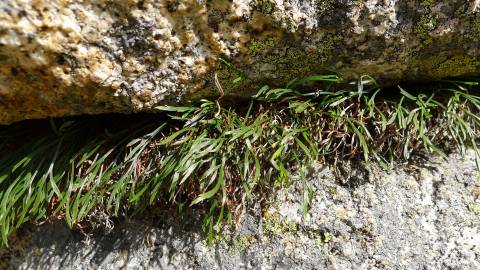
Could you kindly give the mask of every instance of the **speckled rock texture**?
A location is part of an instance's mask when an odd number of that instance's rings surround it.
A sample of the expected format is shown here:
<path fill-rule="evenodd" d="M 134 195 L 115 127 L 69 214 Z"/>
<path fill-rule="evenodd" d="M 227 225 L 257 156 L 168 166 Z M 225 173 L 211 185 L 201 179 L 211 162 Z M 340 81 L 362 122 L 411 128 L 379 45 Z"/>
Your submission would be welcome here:
<path fill-rule="evenodd" d="M 0 250 L 0 267 L 17 269 L 342 269 L 480 269 L 480 181 L 472 153 L 468 153 L 465 159 L 454 153 L 445 160 L 432 156 L 427 160 L 421 159 L 409 165 L 397 165 L 391 171 L 384 171 L 374 165 L 360 166 L 353 164 L 342 166 L 342 172 L 334 173 L 335 168 L 316 165 L 306 177 L 313 193 L 310 209 L 306 215 L 302 214 L 304 180 L 294 181 L 288 189 L 278 191 L 265 202 L 248 208 L 239 221 L 237 226 L 226 231 L 209 247 L 200 229 L 199 219 L 193 214 L 181 221 L 174 214 L 160 211 L 141 218 L 116 222 L 109 233 L 99 231 L 87 237 L 58 223 L 26 226 L 20 230 L 12 241 L 9 249 Z"/>
<path fill-rule="evenodd" d="M 199 98 L 219 94 L 212 80 L 216 72 L 224 91 L 233 96 L 247 96 L 265 83 L 282 86 L 291 79 L 313 74 L 337 72 L 348 78 L 354 78 L 367 73 L 382 81 L 409 80 L 427 80 L 480 73 L 480 2 L 476 0 L 232 0 L 114 0 L 2 0 L 0 4 L 0 123 L 6 124 L 24 119 L 113 112 L 127 113 L 153 110 L 156 105 L 191 101 Z"/>

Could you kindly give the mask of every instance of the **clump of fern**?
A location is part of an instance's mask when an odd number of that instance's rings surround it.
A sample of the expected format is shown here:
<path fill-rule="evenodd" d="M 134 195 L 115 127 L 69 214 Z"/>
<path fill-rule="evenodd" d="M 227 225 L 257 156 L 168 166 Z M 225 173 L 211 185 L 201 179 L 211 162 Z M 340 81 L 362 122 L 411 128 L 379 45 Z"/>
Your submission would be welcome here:
<path fill-rule="evenodd" d="M 244 206 L 259 196 L 259 191 L 288 184 L 292 170 L 303 170 L 314 161 L 331 161 L 337 159 L 360 159 L 388 164 L 398 159 L 409 159 L 413 151 L 421 149 L 443 155 L 445 149 L 457 148 L 462 151 L 471 146 L 478 153 L 476 141 L 480 134 L 480 98 L 476 82 L 451 82 L 433 91 L 412 93 L 400 88 L 396 96 L 381 90 L 370 77 L 364 76 L 352 85 L 340 84 L 342 80 L 335 75 L 309 77 L 293 81 L 283 88 L 272 88 L 265 86 L 245 105 L 233 107 L 224 105 L 220 100 L 203 100 L 196 106 L 158 106 L 160 113 L 128 124 L 107 123 L 98 118 L 51 120 L 48 129 L 41 122 L 37 128 L 25 123 L 1 128 L 0 133 L 0 233 L 5 245 L 11 233 L 25 222 L 39 222 L 53 218 L 62 218 L 72 227 L 80 224 L 97 208 L 113 216 L 165 203 L 181 207 L 202 207 L 206 210 L 203 224 L 210 238 L 223 222 L 228 221 Z M 312 92 L 300 92 L 304 85 L 322 82 L 322 88 Z"/>

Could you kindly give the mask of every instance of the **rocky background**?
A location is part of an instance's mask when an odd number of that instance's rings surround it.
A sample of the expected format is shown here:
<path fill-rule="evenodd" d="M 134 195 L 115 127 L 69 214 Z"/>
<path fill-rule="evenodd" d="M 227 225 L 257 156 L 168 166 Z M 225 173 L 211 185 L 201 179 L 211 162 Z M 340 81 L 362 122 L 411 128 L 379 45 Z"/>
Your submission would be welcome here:
<path fill-rule="evenodd" d="M 0 0 L 0 125 L 26 119 L 113 112 L 128 113 L 154 110 L 156 105 L 192 102 L 200 98 L 219 95 L 219 88 L 232 97 L 248 96 L 264 84 L 280 86 L 295 78 L 308 75 L 337 73 L 350 80 L 367 73 L 386 85 L 401 81 L 431 81 L 449 77 L 480 76 L 480 0 L 170 0 L 82 0 Z M 233 228 L 227 228 L 212 245 L 206 244 L 198 213 L 190 213 L 182 220 L 170 212 L 157 210 L 132 219 L 110 221 L 106 216 L 102 227 L 88 235 L 68 228 L 61 222 L 24 226 L 12 239 L 8 248 L 0 249 L 0 269 L 227 269 L 480 269 L 480 182 L 473 155 L 469 152 L 465 159 L 454 153 L 445 160 L 435 157 L 420 157 L 411 164 L 396 164 L 392 170 L 383 170 L 376 165 L 346 164 L 336 167 L 318 164 L 305 176 L 298 176 L 289 188 L 277 192 L 250 206 Z M 310 209 L 302 215 L 306 193 L 312 196 Z"/>
<path fill-rule="evenodd" d="M 454 76 L 478 75 L 480 71 L 480 1 L 476 0 L 235 0 L 160 0 L 89 0 L 79 1 L 57 0 L 2 0 L 0 4 L 0 124 L 6 124 L 25 119 L 112 112 L 127 113 L 152 110 L 159 104 L 184 102 L 219 94 L 213 82 L 215 73 L 226 94 L 246 97 L 263 84 L 282 86 L 291 79 L 311 74 L 338 73 L 349 79 L 368 74 L 385 83 L 401 80 L 431 80 Z"/>
<path fill-rule="evenodd" d="M 87 237 L 78 231 L 72 231 L 60 223 L 50 223 L 39 226 L 27 226 L 20 230 L 11 242 L 11 248 L 0 250 L 0 268 L 27 269 L 383 269 L 480 269 L 480 182 L 473 155 L 470 151 L 464 159 L 458 154 L 451 154 L 447 159 L 418 157 L 412 164 L 397 164 L 390 170 L 383 170 L 375 165 L 345 164 L 341 173 L 334 173 L 337 169 L 319 164 L 304 178 L 300 177 L 289 188 L 273 194 L 266 204 L 259 203 L 243 214 L 236 227 L 225 231 L 210 247 L 205 241 L 205 236 L 200 229 L 199 219 L 193 213 L 180 222 L 177 216 L 160 211 L 138 218 L 111 223 L 106 221 L 109 232 L 99 231 Z M 304 179 L 310 185 L 313 196 L 310 209 L 306 215 L 302 214 Z"/>

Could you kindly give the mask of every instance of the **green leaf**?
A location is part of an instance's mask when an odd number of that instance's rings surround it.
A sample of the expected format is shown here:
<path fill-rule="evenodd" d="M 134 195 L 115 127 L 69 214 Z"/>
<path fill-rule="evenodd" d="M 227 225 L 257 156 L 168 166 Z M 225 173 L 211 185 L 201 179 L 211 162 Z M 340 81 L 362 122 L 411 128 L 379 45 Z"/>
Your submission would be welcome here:
<path fill-rule="evenodd" d="M 176 112 L 187 112 L 192 111 L 196 109 L 195 107 L 182 107 L 172 106 L 162 105 L 164 106 L 159 106 L 155 107 L 156 109 L 161 111 Z"/>

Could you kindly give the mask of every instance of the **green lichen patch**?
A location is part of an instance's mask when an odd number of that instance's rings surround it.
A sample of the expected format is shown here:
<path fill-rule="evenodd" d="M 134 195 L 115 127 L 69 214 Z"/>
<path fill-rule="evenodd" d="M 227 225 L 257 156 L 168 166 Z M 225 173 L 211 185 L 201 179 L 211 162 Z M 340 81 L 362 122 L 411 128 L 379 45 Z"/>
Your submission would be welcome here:
<path fill-rule="evenodd" d="M 342 35 L 326 34 L 317 47 L 310 50 L 305 50 L 304 48 L 290 47 L 284 51 L 278 51 L 274 49 L 277 47 L 282 47 L 281 40 L 275 37 L 269 37 L 250 41 L 247 45 L 247 51 L 252 60 L 253 64 L 241 66 L 236 66 L 226 62 L 215 71 L 222 86 L 225 93 L 234 93 L 240 89 L 245 92 L 254 85 L 262 84 L 264 81 L 258 81 L 259 78 L 267 80 L 269 84 L 279 86 L 286 84 L 290 80 L 319 72 L 329 59 L 331 55 L 336 43 L 342 40 Z M 260 72 L 254 75 L 255 78 L 248 76 L 249 70 L 259 70 Z M 209 93 L 214 93 L 218 92 L 210 86 Z M 261 70 L 267 70 L 262 72 Z"/>
<path fill-rule="evenodd" d="M 320 233 L 316 239 L 316 242 L 317 246 L 321 247 L 330 242 L 334 237 L 335 236 L 331 233 L 327 232 L 322 232 L 324 233 Z"/>
<path fill-rule="evenodd" d="M 274 66 L 275 70 L 271 77 L 275 77 L 274 84 L 280 85 L 296 78 L 309 75 L 320 70 L 329 59 L 336 43 L 342 39 L 341 35 L 328 34 L 323 39 L 319 46 L 312 50 L 306 50 L 303 48 L 289 47 L 283 55 L 277 52 L 267 54 L 258 60 L 258 66 Z M 264 77 L 269 77 L 266 73 Z"/>
<path fill-rule="evenodd" d="M 234 250 L 240 252 L 245 250 L 251 245 L 256 241 L 254 240 L 256 240 L 254 235 L 240 235 L 232 238 L 232 245 L 231 245 Z"/>
<path fill-rule="evenodd" d="M 264 214 L 264 220 L 263 229 L 264 233 L 269 234 L 281 234 L 285 233 L 290 232 L 290 233 L 299 231 L 298 230 L 298 226 L 296 223 L 283 220 L 281 218 L 278 213 L 274 213 L 276 214 Z"/>
<path fill-rule="evenodd" d="M 431 44 L 432 44 L 433 40 L 432 36 L 429 34 L 433 31 L 438 27 L 438 16 L 432 12 L 432 8 L 435 4 L 436 0 L 423 0 L 421 4 L 423 11 L 422 11 L 418 20 L 414 26 L 413 30 L 416 34 L 420 41 L 420 43 L 417 47 L 412 50 L 413 55 L 414 54 L 420 51 Z"/>
<path fill-rule="evenodd" d="M 258 0 L 252 2 L 252 6 L 258 11 L 266 15 L 270 15 L 271 14 L 275 11 L 276 5 L 276 4 L 274 1 L 270 0 Z"/>
<path fill-rule="evenodd" d="M 468 207 L 471 213 L 476 216 L 479 215 L 480 215 L 480 203 L 472 203 L 468 205 Z"/>
<path fill-rule="evenodd" d="M 468 10 L 468 6 L 467 4 L 463 4 L 459 6 L 454 13 L 455 18 L 456 17 L 460 17 L 465 15 Z"/>
<path fill-rule="evenodd" d="M 428 14 L 423 14 L 420 18 L 415 27 L 414 32 L 416 33 L 420 40 L 420 45 L 415 48 L 416 53 L 417 52 L 423 49 L 427 46 L 433 43 L 433 39 L 430 34 L 432 31 L 436 29 L 437 25 L 437 19 L 434 15 Z"/>
<path fill-rule="evenodd" d="M 437 24 L 437 18 L 434 16 L 430 14 L 423 14 L 420 18 L 415 29 L 415 32 L 422 35 L 428 35 L 429 32 L 434 30 L 436 28 Z"/>
<path fill-rule="evenodd" d="M 323 1 L 319 1 L 318 6 L 319 14 L 322 15 L 324 14 L 331 9 L 332 9 L 333 5 L 335 2 L 335 0 L 325 0 Z"/>
<path fill-rule="evenodd" d="M 466 39 L 471 40 L 477 41 L 477 43 L 480 39 L 480 12 L 477 12 L 474 19 L 472 20 L 470 29 L 472 30 L 468 33 L 464 35 Z"/>
<path fill-rule="evenodd" d="M 432 78 L 437 79 L 460 76 L 476 72 L 480 66 L 480 61 L 472 56 L 466 55 L 448 56 L 443 53 L 442 54 L 424 59 L 419 60 L 415 60 L 413 66 L 419 69 L 422 74 L 426 74 Z"/>
<path fill-rule="evenodd" d="M 260 53 L 264 53 L 268 51 L 274 47 L 277 41 L 277 40 L 271 37 L 270 37 L 263 40 L 252 40 L 248 45 L 248 54 L 253 57 Z"/>
<path fill-rule="evenodd" d="M 423 6 L 427 8 L 432 8 L 430 7 L 434 6 L 437 1 L 435 0 L 423 0 L 422 3 Z"/>
<path fill-rule="evenodd" d="M 216 71 L 219 82 L 222 87 L 225 94 L 233 93 L 234 92 L 241 87 L 245 87 L 247 83 L 245 76 L 240 70 L 236 68 L 230 63 L 224 62 L 224 64 Z"/>

